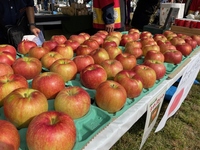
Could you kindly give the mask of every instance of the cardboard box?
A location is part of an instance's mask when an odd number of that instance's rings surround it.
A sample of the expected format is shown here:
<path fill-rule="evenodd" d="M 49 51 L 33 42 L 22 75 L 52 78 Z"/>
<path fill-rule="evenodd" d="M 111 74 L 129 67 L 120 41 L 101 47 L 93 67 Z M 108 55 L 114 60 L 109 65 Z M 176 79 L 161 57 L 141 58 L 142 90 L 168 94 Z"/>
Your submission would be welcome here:
<path fill-rule="evenodd" d="M 183 27 L 181 26 L 172 25 L 171 27 L 171 31 L 175 32 L 176 33 L 180 33 L 185 34 L 190 36 L 193 35 L 200 35 L 200 29 L 194 28 Z"/>

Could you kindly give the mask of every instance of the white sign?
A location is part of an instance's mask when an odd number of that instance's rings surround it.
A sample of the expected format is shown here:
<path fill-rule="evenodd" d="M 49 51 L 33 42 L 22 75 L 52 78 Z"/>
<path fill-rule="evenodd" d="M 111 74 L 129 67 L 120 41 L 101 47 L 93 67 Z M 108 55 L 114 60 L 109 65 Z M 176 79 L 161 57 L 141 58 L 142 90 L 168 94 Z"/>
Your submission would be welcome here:
<path fill-rule="evenodd" d="M 166 90 L 166 88 L 164 88 L 158 93 L 160 94 L 157 94 L 155 98 L 151 98 L 153 99 L 148 103 L 147 114 L 146 120 L 145 127 L 142 140 L 140 147 L 140 150 L 144 144 L 149 136 L 149 135 L 153 128 L 155 124 L 159 114 L 164 98 Z"/>
<path fill-rule="evenodd" d="M 180 107 L 182 103 L 188 94 L 195 80 L 200 68 L 200 53 L 199 53 L 193 57 L 186 67 L 185 71 L 183 74 L 179 84 L 176 91 L 173 96 L 168 106 L 164 115 L 157 128 L 155 132 L 157 132 L 159 131 L 165 126 L 166 122 L 169 117 L 173 116 Z"/>

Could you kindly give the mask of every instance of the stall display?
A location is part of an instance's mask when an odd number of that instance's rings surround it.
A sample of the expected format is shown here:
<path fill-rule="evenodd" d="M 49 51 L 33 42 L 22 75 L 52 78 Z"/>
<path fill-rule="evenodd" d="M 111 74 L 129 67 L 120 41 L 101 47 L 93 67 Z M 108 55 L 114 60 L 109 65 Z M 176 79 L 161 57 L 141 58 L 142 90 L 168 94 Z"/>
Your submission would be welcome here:
<path fill-rule="evenodd" d="M 55 106 L 55 100 L 57 96 L 61 97 L 65 94 L 72 96 L 80 94 L 79 96 L 85 94 L 77 91 L 69 91 L 68 93 L 61 93 L 62 89 L 69 87 L 80 87 L 90 96 L 90 107 L 85 115 L 79 118 L 74 118 L 73 120 L 76 130 L 76 140 L 73 147 L 74 150 L 79 149 L 108 149 L 134 124 L 147 110 L 148 101 L 156 96 L 161 91 L 165 91 L 183 74 L 185 66 L 186 66 L 192 56 L 199 52 L 198 43 L 187 56 L 182 51 L 177 48 L 178 42 L 173 43 L 172 40 L 175 33 L 171 31 L 166 31 L 156 39 L 156 36 L 147 31 L 143 31 L 142 33 L 138 33 L 140 39 L 140 43 L 135 42 L 132 46 L 136 49 L 141 48 L 142 52 L 142 55 L 138 56 L 136 65 L 128 71 L 118 72 L 119 77 L 115 80 L 109 81 L 105 73 L 100 76 L 102 70 L 105 70 L 101 64 L 91 64 L 79 72 L 76 67 L 76 74 L 69 81 L 65 81 L 59 73 L 51 72 L 51 66 L 60 60 L 65 58 L 62 55 L 55 51 L 55 47 L 61 46 L 65 47 L 65 42 L 71 39 L 66 39 L 61 43 L 55 42 L 57 38 L 51 38 L 46 45 L 46 52 L 41 57 L 36 59 L 41 60 L 42 72 L 31 79 L 27 79 L 28 88 L 32 88 L 36 89 L 45 95 L 48 103 L 48 111 L 55 111 L 59 105 Z M 113 44 L 112 47 L 114 47 L 113 52 L 120 50 L 120 54 L 126 53 L 126 44 L 122 46 L 120 41 L 124 35 L 132 35 L 131 30 L 126 32 L 121 32 L 113 31 L 112 33 L 108 33 L 105 31 L 98 31 L 95 36 L 99 36 L 105 40 L 102 41 L 110 41 L 107 46 L 103 44 L 99 44 L 99 47 L 93 50 L 94 52 L 98 49 L 100 49 L 115 61 L 114 53 L 108 54 L 109 48 L 109 44 Z M 121 80 L 129 86 L 128 79 L 141 81 L 143 85 L 142 90 L 136 97 L 127 97 L 127 88 L 123 87 L 118 80 Z M 29 127 L 23 127 L 18 130 L 20 137 L 20 148 L 18 149 L 24 150 L 28 148 L 26 134 Z M 171 41 L 174 49 L 166 50 L 162 50 L 162 56 L 164 56 L 164 60 L 157 60 L 155 56 L 159 53 L 152 53 L 148 54 L 149 51 L 161 52 L 161 45 Z M 91 72 L 90 76 L 91 82 L 95 84 L 98 82 L 98 86 L 94 88 L 90 88 L 83 84 L 84 73 L 88 73 Z M 78 41 L 79 46 L 92 37 L 91 35 L 87 39 L 83 36 L 88 36 L 88 34 L 79 33 L 73 41 Z M 30 57 L 31 47 L 27 53 L 23 53 L 17 52 L 15 60 L 16 61 L 23 58 L 29 61 L 28 57 Z M 63 63 L 62 60 L 57 68 L 62 71 L 61 66 L 73 61 L 76 56 L 78 56 L 75 48 L 73 51 L 73 58 L 69 59 L 70 61 Z M 4 106 L 0 106 L 0 119 L 4 120 L 8 119 L 5 114 Z M 147 55 L 154 55 L 154 60 L 150 59 L 149 63 L 144 63 Z M 156 71 L 154 67 L 155 64 L 161 64 L 165 69 L 160 69 L 160 71 Z M 155 81 L 152 85 L 148 79 L 146 84 L 144 84 L 144 80 L 150 77 L 155 78 Z M 43 61 L 47 55 L 51 53 L 47 59 L 50 64 L 47 68 Z M 70 110 L 71 114 L 81 112 L 83 108 L 79 104 L 79 109 L 74 112 Z M 0 87 L 8 83 L 1 82 L 4 78 L 1 75 L 0 79 Z M 128 56 L 133 56 L 135 55 L 130 53 L 128 55 L 124 55 L 124 62 Z M 105 59 L 99 56 L 101 55 L 96 55 L 96 60 Z M 107 103 L 111 103 L 117 107 L 120 106 L 116 111 L 115 106 L 108 105 Z M 52 119 L 52 123 L 57 123 L 56 118 Z M 135 90 L 140 87 L 136 85 L 132 90 Z M 32 46 L 34 47 L 38 46 L 42 47 L 46 44 Z M 72 102 L 70 108 L 76 107 Z M 68 52 L 69 48 L 61 50 Z M 164 75 L 158 76 L 158 73 L 164 73 Z M 94 59 L 93 55 L 88 54 Z M 102 81 L 101 79 L 105 78 L 107 79 Z M 61 34 L 60 39 L 64 36 Z M 181 58 L 180 62 L 177 58 Z M 143 80 L 139 79 L 143 76 Z M 77 100 L 77 104 L 81 103 Z M 133 40 L 128 41 L 133 43 Z M 72 47 L 69 51 L 72 52 Z M 53 94 L 50 96 L 46 96 L 46 95 Z M 40 88 L 41 84 L 44 86 Z M 119 101 L 123 99 L 124 97 L 124 101 Z M 69 135 L 72 136 L 74 132 Z M 48 84 L 49 81 L 52 84 Z M 98 103 L 96 100 L 98 97 Z M 116 35 L 119 39 L 117 40 Z M 103 49 L 102 45 L 105 46 Z M 136 73 L 139 77 L 137 78 Z M 3 48 L 3 45 L 0 50 Z"/>

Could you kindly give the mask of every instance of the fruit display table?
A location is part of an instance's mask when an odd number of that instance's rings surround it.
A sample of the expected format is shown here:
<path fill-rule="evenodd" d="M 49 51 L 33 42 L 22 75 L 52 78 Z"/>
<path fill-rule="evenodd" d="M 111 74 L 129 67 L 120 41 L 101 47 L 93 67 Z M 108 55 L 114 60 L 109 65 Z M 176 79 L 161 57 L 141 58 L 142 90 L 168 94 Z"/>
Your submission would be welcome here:
<path fill-rule="evenodd" d="M 84 95 L 79 96 L 84 103 L 80 103 L 83 105 L 87 104 L 88 111 L 80 117 L 70 119 L 73 123 L 73 143 L 73 150 L 93 150 L 110 149 L 131 127 L 133 125 L 147 112 L 148 116 L 149 104 L 152 100 L 164 98 L 166 92 L 180 77 L 184 77 L 184 75 L 187 71 L 188 66 L 192 67 L 191 62 L 198 64 L 200 64 L 190 60 L 199 60 L 200 52 L 200 46 L 196 47 L 192 49 L 190 54 L 181 56 L 179 64 L 175 62 L 171 63 L 166 61 L 161 64 L 166 67 L 166 71 L 161 78 L 157 78 L 155 72 L 153 76 L 143 78 L 143 84 L 145 79 L 155 79 L 155 83 L 150 87 L 141 88 L 141 92 L 140 95 L 132 98 L 124 95 L 125 92 L 121 92 L 120 98 L 115 98 L 112 107 L 116 104 L 116 99 L 120 101 L 124 100 L 123 106 L 116 111 L 112 112 L 102 108 L 98 104 L 97 99 L 97 95 L 100 97 L 106 96 L 105 100 L 109 99 L 109 103 L 107 101 L 106 106 L 111 103 L 110 97 L 114 97 L 119 94 L 115 91 L 109 92 L 105 89 L 99 94 L 98 88 L 90 88 L 84 85 L 83 80 L 83 72 L 79 72 L 71 70 L 67 72 L 67 75 L 74 75 L 72 78 L 64 80 L 63 76 L 61 77 L 62 72 L 57 73 L 52 71 L 53 67 L 56 63 L 50 65 L 46 63 L 44 58 L 48 56 L 55 56 L 56 52 L 60 50 L 63 52 L 63 49 L 56 49 L 56 48 L 40 57 L 41 61 L 40 69 L 37 76 L 32 76 L 35 73 L 25 74 L 23 80 L 26 81 L 26 89 L 32 88 L 35 89 L 39 88 L 45 98 L 44 103 L 45 111 L 60 113 L 59 109 L 56 112 L 56 100 L 57 96 L 54 96 L 56 92 L 60 91 L 65 88 L 78 87 L 84 89 L 88 99 L 87 103 L 85 103 Z M 31 50 L 26 53 L 22 47 L 26 41 L 27 43 L 36 45 L 34 41 L 23 40 L 18 47 L 18 51 L 16 55 L 19 59 L 15 60 L 15 65 L 12 65 L 15 71 L 22 71 L 20 66 L 18 70 L 13 66 L 17 66 L 17 60 L 31 60 L 27 55 L 31 55 Z M 25 126 L 18 126 L 18 131 L 20 135 L 20 150 L 24 150 L 29 148 L 26 136 L 29 130 L 29 125 Z M 69 47 L 67 55 L 63 53 L 57 54 L 58 62 L 62 59 L 61 64 L 67 65 L 78 56 L 77 50 L 75 55 L 71 46 Z M 13 98 L 13 97 L 17 98 L 11 94 L 4 99 L 4 104 L 8 104 L 0 106 L 0 119 L 4 120 L 8 119 L 5 109 L 9 110 L 9 97 Z M 147 59 L 147 51 L 146 54 L 134 60 L 137 67 L 145 63 L 145 56 Z M 116 47 L 112 46 L 108 46 L 107 48 L 116 48 L 115 51 L 126 52 L 126 47 L 121 45 L 116 45 Z M 55 35 L 52 39 L 57 40 L 57 42 L 66 41 L 65 37 L 62 34 L 61 36 Z M 47 78 L 40 83 L 42 76 L 44 77 L 51 76 L 55 77 L 53 81 Z M 70 108 L 73 108 L 73 114 L 78 114 L 74 106 L 70 104 Z M 57 44 L 54 40 L 44 42 L 43 46 L 49 42 L 52 44 Z M 96 77 L 90 78 L 87 74 L 86 78 L 90 80 L 88 83 L 94 83 L 90 79 L 96 79 Z M 113 89 L 117 89 L 115 81 L 108 80 L 112 82 Z M 14 106 L 16 112 L 24 113 L 24 111 L 19 111 L 18 106 Z M 74 35 L 69 38 L 77 39 L 78 35 Z M 61 106 L 67 107 L 62 100 Z M 138 74 L 140 77 L 147 72 Z M 54 117 L 52 122 L 57 123 Z M 38 49 L 37 53 L 42 51 L 42 49 Z M 108 52 L 114 49 L 107 49 Z M 91 64 L 92 67 L 95 67 L 95 64 Z M 27 107 L 30 113 L 31 108 Z M 147 66 L 142 70 L 147 70 Z M 194 75 L 191 80 L 195 80 Z M 77 95 L 77 93 L 69 93 L 71 94 Z M 77 110 L 82 110 L 79 106 Z M 53 133 L 51 137 L 56 137 Z M 57 145 L 60 143 L 55 140 Z M 152 47 L 157 45 L 148 45 Z M 65 69 L 69 67 L 64 65 Z M 157 120 L 153 118 L 152 122 Z M 62 96 L 60 99 L 65 100 Z M 142 52 L 146 52 L 144 48 Z M 30 139 L 30 143 L 34 143 Z M 80 36 L 83 40 L 83 35 Z M 12 108 L 12 113 L 15 111 Z M 72 65 L 77 67 L 79 65 Z M 96 43 L 93 40 L 92 43 Z M 59 68 L 57 65 L 55 68 Z M 108 84 L 111 88 L 111 84 Z M 111 96 L 107 96 L 111 93 Z M 62 133 L 65 133 L 62 129 Z M 38 132 L 40 136 L 42 134 Z M 125 87 L 120 89 L 125 89 Z M 64 139 L 63 137 L 59 139 Z M 31 75 L 31 77 L 27 76 Z"/>
<path fill-rule="evenodd" d="M 124 134 L 125 134 L 138 119 L 140 119 L 147 110 L 147 106 L 149 101 L 153 98 L 160 92 L 163 90 L 167 90 L 170 87 L 181 77 L 184 72 L 191 57 L 196 53 L 200 53 L 200 48 L 197 48 L 194 54 L 193 54 L 182 63 L 180 67 L 173 71 L 168 75 L 169 77 L 154 89 L 149 93 L 146 95 L 134 105 L 127 110 L 120 116 L 114 120 L 105 128 L 99 133 L 85 146 L 84 150 L 91 150 L 95 148 L 97 150 L 104 149 L 108 149 L 112 147 L 120 138 Z"/>

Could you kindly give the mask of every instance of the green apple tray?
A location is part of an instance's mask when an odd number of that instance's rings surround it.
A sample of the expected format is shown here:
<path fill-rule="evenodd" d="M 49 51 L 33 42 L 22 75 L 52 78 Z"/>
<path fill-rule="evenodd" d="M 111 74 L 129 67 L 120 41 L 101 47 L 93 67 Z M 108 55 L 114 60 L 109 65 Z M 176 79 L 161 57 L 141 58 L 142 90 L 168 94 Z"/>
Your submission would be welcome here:
<path fill-rule="evenodd" d="M 143 89 L 142 93 L 137 97 L 132 99 L 128 98 L 127 97 L 126 103 L 125 103 L 123 108 L 117 112 L 113 114 L 107 112 L 99 108 L 98 107 L 95 103 L 95 90 L 86 88 L 80 84 L 80 77 L 78 73 L 76 77 L 74 80 L 73 80 L 66 82 L 66 87 L 69 86 L 79 86 L 86 90 L 89 94 L 91 98 L 91 106 L 89 112 L 83 117 L 79 119 L 74 120 L 76 126 L 77 132 L 77 136 L 76 143 L 73 149 L 75 150 L 79 149 L 83 149 L 87 144 L 90 141 L 100 132 L 109 125 L 112 121 L 113 120 L 121 115 L 128 109 L 149 93 L 165 80 L 168 78 L 168 74 L 172 73 L 174 71 L 179 67 L 180 67 L 183 62 L 189 58 L 190 57 L 183 57 L 183 59 L 181 63 L 177 65 L 169 64 L 170 63 L 165 63 L 166 69 L 166 74 L 162 79 L 158 80 L 156 80 L 156 82 L 153 87 L 152 87 L 148 89 Z M 21 139 L 20 150 L 24 150 L 28 149 L 26 145 L 26 139 L 25 141 L 27 127 L 19 130 L 20 135 Z M 49 110 L 54 110 L 54 100 L 48 100 L 49 106 Z M 3 113 L 3 107 L 1 107 L 0 110 L 0 119 L 5 119 L 5 117 Z M 138 65 L 143 63 L 143 58 L 137 60 Z M 31 80 L 28 81 L 30 86 L 31 88 Z M 43 70 L 46 71 L 48 70 Z"/>

